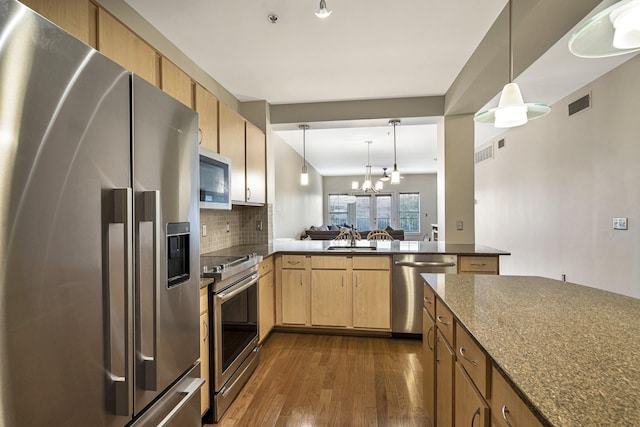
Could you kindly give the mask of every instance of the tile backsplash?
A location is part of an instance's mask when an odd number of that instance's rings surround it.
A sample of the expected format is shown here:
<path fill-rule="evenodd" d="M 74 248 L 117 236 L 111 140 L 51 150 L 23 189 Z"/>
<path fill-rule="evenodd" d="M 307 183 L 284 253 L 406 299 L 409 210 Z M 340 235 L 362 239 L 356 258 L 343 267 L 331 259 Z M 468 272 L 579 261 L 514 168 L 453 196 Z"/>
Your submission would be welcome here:
<path fill-rule="evenodd" d="M 273 234 L 272 227 L 272 204 L 261 207 L 233 206 L 231 211 L 200 209 L 200 246 L 201 254 L 243 244 L 268 244 L 272 239 Z M 207 236 L 202 236 L 202 225 L 206 226 Z"/>

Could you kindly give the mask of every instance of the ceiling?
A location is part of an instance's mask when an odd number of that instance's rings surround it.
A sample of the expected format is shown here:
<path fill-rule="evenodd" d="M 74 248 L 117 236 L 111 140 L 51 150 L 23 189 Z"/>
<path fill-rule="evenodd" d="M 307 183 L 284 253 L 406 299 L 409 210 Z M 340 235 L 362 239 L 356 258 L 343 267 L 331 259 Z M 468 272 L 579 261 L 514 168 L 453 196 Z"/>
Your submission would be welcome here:
<path fill-rule="evenodd" d="M 325 20 L 314 16 L 320 0 L 125 0 L 199 66 L 241 101 L 263 100 L 276 104 L 444 95 L 460 71 L 506 4 L 508 0 L 450 0 L 445 2 L 429 0 L 376 1 L 364 0 L 325 0 L 333 13 Z M 367 157 L 367 140 L 371 140 L 371 163 L 376 174 L 393 165 L 393 129 L 385 120 L 315 123 L 307 132 L 306 156 L 308 162 L 323 175 L 363 175 Z M 526 102 L 553 103 L 629 58 L 588 61 L 571 56 L 565 40 L 560 42 L 517 79 Z M 397 130 L 397 164 L 402 173 L 434 173 L 436 169 L 436 126 L 433 118 L 403 119 Z M 273 128 L 284 140 L 302 155 L 302 132 L 295 123 Z M 498 134 L 493 127 L 476 127 L 476 145 Z M 276 24 L 269 23 L 268 14 L 279 15 Z M 605 0 L 599 9 L 612 4 L 614 0 Z M 497 97 L 487 105 L 496 106 Z"/>

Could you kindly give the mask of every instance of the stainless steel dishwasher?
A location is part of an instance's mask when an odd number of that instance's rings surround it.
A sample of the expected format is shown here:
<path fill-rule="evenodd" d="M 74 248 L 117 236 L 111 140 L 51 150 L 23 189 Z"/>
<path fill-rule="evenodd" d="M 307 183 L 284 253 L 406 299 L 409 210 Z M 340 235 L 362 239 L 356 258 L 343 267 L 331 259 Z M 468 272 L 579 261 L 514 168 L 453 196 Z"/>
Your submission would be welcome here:
<path fill-rule="evenodd" d="M 392 281 L 392 335 L 398 336 L 422 334 L 423 279 L 419 276 L 423 273 L 457 273 L 457 255 L 431 254 L 395 254 L 393 258 Z"/>

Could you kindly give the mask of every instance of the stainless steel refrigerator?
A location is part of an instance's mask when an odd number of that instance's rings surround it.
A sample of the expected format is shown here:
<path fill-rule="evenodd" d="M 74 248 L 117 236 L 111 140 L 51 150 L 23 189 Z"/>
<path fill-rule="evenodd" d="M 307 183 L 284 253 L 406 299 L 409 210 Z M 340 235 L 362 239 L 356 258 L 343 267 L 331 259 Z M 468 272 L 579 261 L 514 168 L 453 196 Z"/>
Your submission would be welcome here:
<path fill-rule="evenodd" d="M 199 307 L 199 251 L 197 114 L 13 0 L 0 0 L 0 427 L 45 426 L 200 426 Z"/>

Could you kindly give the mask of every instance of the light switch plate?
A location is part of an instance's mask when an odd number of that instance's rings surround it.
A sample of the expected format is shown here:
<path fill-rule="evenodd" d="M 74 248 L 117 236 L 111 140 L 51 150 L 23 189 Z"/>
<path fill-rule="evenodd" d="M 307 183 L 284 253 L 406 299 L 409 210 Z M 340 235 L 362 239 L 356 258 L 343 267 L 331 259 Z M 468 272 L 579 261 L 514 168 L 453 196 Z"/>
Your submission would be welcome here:
<path fill-rule="evenodd" d="M 459 231 L 463 231 L 464 227 L 463 225 L 463 221 L 462 220 L 458 220 L 457 222 L 456 220 L 456 230 Z"/>
<path fill-rule="evenodd" d="M 628 229 L 627 222 L 627 218 L 613 218 L 613 229 L 616 230 L 626 230 Z"/>

